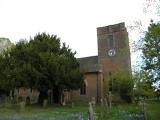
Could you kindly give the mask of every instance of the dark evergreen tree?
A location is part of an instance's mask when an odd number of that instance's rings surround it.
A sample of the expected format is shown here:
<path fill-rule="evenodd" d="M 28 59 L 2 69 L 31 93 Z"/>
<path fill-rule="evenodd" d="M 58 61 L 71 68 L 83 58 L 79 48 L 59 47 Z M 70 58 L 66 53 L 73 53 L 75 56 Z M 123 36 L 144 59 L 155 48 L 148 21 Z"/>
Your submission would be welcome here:
<path fill-rule="evenodd" d="M 64 44 L 61 47 L 60 43 L 60 39 L 53 35 L 49 35 L 45 33 L 41 33 L 43 34 L 38 34 L 28 42 L 24 40 L 19 42 L 9 51 L 5 52 L 5 55 L 1 56 L 0 59 L 1 74 L 0 74 L 1 85 L 2 88 L 12 90 L 16 88 L 24 87 L 29 88 L 36 89 L 40 92 L 39 99 L 39 103 L 42 103 L 44 99 L 48 98 L 47 90 L 51 89 L 56 92 L 54 93 L 56 100 L 57 98 L 56 102 L 59 102 L 61 96 L 64 89 L 68 90 L 72 90 L 80 88 L 83 82 L 83 75 L 80 73 L 79 68 L 79 64 L 76 59 L 75 57 L 75 53 L 72 52 L 71 49 Z"/>

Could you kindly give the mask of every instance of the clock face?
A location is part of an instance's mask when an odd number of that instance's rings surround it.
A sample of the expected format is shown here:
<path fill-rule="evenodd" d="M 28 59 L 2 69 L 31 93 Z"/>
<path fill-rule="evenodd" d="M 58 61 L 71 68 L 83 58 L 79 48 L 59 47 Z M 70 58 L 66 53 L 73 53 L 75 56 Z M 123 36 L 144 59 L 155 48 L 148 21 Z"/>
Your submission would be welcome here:
<path fill-rule="evenodd" d="M 116 53 L 115 49 L 111 49 L 108 51 L 108 55 L 112 57 L 113 55 L 114 57 Z"/>

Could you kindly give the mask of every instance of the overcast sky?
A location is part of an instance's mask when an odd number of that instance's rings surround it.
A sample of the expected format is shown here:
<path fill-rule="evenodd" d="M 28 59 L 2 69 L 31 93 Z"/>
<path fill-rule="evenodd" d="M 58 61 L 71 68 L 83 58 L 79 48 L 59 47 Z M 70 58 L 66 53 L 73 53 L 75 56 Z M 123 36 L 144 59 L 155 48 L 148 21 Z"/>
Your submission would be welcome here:
<path fill-rule="evenodd" d="M 135 20 L 140 19 L 144 22 L 142 23 L 148 25 L 150 18 L 153 16 L 146 16 L 143 12 L 143 5 L 144 0 L 0 0 L 0 37 L 5 37 L 10 39 L 14 43 L 22 39 L 28 39 L 34 35 L 39 32 L 46 32 L 50 34 L 54 34 L 61 38 L 61 42 L 66 42 L 72 49 L 77 51 L 76 57 L 81 57 L 97 55 L 97 39 L 96 28 L 113 24 L 124 22 L 128 25 Z"/>

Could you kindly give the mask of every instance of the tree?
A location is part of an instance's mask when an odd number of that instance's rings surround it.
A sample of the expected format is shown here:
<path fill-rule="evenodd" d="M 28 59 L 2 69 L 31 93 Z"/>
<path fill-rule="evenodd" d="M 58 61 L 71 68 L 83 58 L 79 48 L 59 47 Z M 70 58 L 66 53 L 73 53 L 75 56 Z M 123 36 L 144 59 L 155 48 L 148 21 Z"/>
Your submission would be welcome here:
<path fill-rule="evenodd" d="M 8 51 L 15 45 L 12 43 L 11 42 L 8 38 L 0 38 L 0 59 L 0 63 L 4 63 L 5 62 L 6 65 L 2 64 L 4 65 L 0 64 L 0 69 L 1 67 L 0 72 L 1 73 L 2 73 L 3 69 L 4 68 L 5 68 L 8 63 L 6 62 L 8 61 L 3 61 L 2 58 L 1 60 L 2 56 L 4 56 L 6 51 L 8 50 Z M 0 88 L 0 96 L 3 94 L 9 94 L 9 92 L 6 88 L 6 90 L 2 89 L 5 87 L 1 87 Z M 2 86 L 5 84 L 7 83 L 4 83 L 4 78 L 3 80 L 2 78 L 4 77 L 1 77 L 5 75 L 1 74 L 0 78 L 0 80 L 3 81 L 2 83 L 1 81 L 1 85 Z"/>
<path fill-rule="evenodd" d="M 111 90 L 113 94 L 117 94 L 118 93 L 120 95 L 121 99 L 127 102 L 131 102 L 132 98 L 132 93 L 133 83 L 131 75 L 131 72 L 128 70 L 118 70 L 118 71 L 111 75 L 110 76 L 110 86 L 112 86 Z"/>
<path fill-rule="evenodd" d="M 152 84 L 156 84 L 157 87 L 156 88 L 160 89 L 160 23 L 151 23 L 149 27 L 148 26 L 148 30 L 145 35 L 144 40 L 144 44 L 142 48 L 143 56 L 143 60 L 144 60 L 143 62 L 144 64 L 142 68 L 147 72 L 149 80 L 148 82 L 150 82 Z"/>
<path fill-rule="evenodd" d="M 143 10 L 144 13 L 148 13 L 155 14 L 158 16 L 160 16 L 160 4 L 159 0 L 145 0 L 143 4 L 144 5 Z"/>
<path fill-rule="evenodd" d="M 6 50 L 11 48 L 11 46 L 12 48 L 14 44 L 12 43 L 11 42 L 8 38 L 0 38 L 0 54 L 3 54 L 4 50 L 5 52 Z"/>
<path fill-rule="evenodd" d="M 149 97 L 154 97 L 156 94 L 155 90 L 153 88 L 151 83 L 150 85 L 150 79 L 148 77 L 148 73 L 146 71 L 142 70 L 140 71 L 139 71 L 135 73 L 134 74 L 132 80 L 133 78 L 134 86 L 134 92 L 133 90 L 134 94 L 134 98 L 135 96 L 138 100 L 141 96 L 142 98 Z"/>
<path fill-rule="evenodd" d="M 47 33 L 41 33 L 43 34 L 38 34 L 28 42 L 24 40 L 17 43 L 11 50 L 6 52 L 4 57 L 1 57 L 2 62 L 0 64 L 2 66 L 6 65 L 5 69 L 1 71 L 1 78 L 2 76 L 4 82 L 3 87 L 6 88 L 13 89 L 23 87 L 40 90 L 38 91 L 40 92 L 39 99 L 39 103 L 42 103 L 45 98 L 46 100 L 48 96 L 47 93 L 48 90 L 51 89 L 54 91 L 54 98 L 57 98 L 56 102 L 59 102 L 61 96 L 64 89 L 69 90 L 77 89 L 80 88 L 83 83 L 83 77 L 79 70 L 79 65 L 75 57 L 74 58 L 75 53 L 72 52 L 71 49 L 64 44 L 61 47 L 59 38 L 56 37 L 58 36 L 51 35 L 45 34 Z M 7 60 L 7 65 L 6 63 Z M 2 83 L 2 78 L 1 81 Z"/>

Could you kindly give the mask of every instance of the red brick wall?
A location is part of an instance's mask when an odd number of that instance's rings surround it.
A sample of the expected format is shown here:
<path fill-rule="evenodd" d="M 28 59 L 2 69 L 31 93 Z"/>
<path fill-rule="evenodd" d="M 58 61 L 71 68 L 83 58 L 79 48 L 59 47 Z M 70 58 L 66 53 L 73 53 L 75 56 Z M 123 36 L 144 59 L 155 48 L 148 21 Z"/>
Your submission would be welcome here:
<path fill-rule="evenodd" d="M 119 23 L 121 24 L 112 25 L 104 27 L 97 28 L 98 46 L 98 58 L 99 64 L 101 64 L 103 68 L 103 74 L 104 80 L 108 81 L 107 78 L 108 80 L 109 73 L 115 74 L 113 73 L 120 70 L 122 71 L 131 70 L 130 53 L 129 47 L 128 34 L 125 27 L 124 23 Z M 108 51 L 111 49 L 109 45 L 109 35 L 111 35 L 113 36 L 114 44 L 113 48 L 116 50 L 116 55 L 111 57 L 108 55 Z"/>
<path fill-rule="evenodd" d="M 101 73 L 94 72 L 96 73 L 85 73 L 85 80 L 87 81 L 86 84 L 87 82 L 86 87 L 86 94 L 84 95 L 80 95 L 80 90 L 74 91 L 71 92 L 71 100 L 76 101 L 91 101 L 93 97 L 94 99 L 95 97 L 96 102 L 97 100 L 97 95 L 99 99 L 102 97 L 102 81 L 100 80 L 103 80 L 99 78 L 101 78 Z"/>

